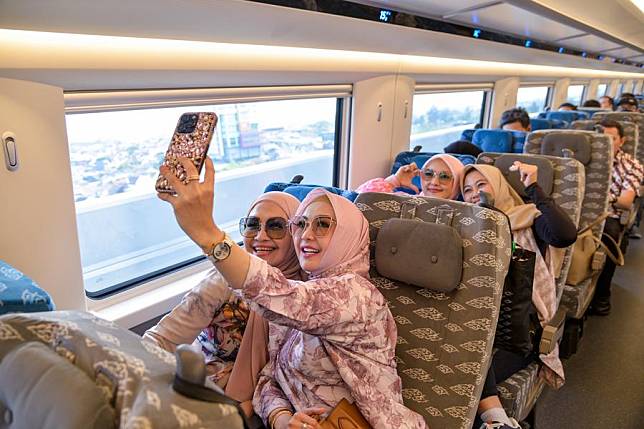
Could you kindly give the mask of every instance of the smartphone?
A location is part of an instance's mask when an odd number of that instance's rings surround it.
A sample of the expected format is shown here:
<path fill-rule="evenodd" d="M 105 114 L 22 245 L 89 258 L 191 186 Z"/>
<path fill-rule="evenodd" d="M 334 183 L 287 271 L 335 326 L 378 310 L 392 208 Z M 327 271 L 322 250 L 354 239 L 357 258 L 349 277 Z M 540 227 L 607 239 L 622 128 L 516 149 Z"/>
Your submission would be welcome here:
<path fill-rule="evenodd" d="M 170 144 L 164 158 L 163 164 L 170 168 L 178 178 L 187 184 L 187 174 L 177 158 L 183 157 L 190 158 L 194 164 L 198 172 L 201 172 L 215 128 L 218 118 L 214 112 L 193 112 L 181 114 Z M 174 190 L 163 176 L 159 175 L 155 186 L 156 192 L 170 193 L 175 194 Z"/>

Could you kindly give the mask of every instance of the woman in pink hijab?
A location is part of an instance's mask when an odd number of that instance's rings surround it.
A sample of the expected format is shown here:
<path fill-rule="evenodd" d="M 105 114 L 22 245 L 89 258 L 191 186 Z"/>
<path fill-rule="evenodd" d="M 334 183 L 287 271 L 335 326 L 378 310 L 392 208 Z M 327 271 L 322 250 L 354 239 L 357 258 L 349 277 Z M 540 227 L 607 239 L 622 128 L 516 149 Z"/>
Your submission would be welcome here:
<path fill-rule="evenodd" d="M 397 188 L 404 188 L 423 196 L 455 200 L 458 196 L 461 176 L 464 166 L 457 158 L 448 154 L 436 154 L 427 160 L 421 169 L 418 169 L 415 163 L 401 166 L 395 174 L 385 178 L 376 178 L 364 183 L 355 190 L 359 193 L 374 192 L 394 193 Z M 422 189 L 418 189 L 412 182 L 415 176 L 420 176 Z"/>
<path fill-rule="evenodd" d="M 173 353 L 179 344 L 193 343 L 205 354 L 209 378 L 223 388 L 229 396 L 241 402 L 241 406 L 248 415 L 252 414 L 252 398 L 260 371 L 268 361 L 268 324 L 261 316 L 250 310 L 248 303 L 242 299 L 240 291 L 231 290 L 219 272 L 214 267 L 200 283 L 184 296 L 181 302 L 155 326 L 146 331 L 144 338 Z M 286 278 L 300 280 L 305 279 L 305 273 L 301 270 L 288 229 L 288 219 L 294 215 L 299 204 L 297 198 L 282 192 L 270 192 L 262 195 L 253 202 L 245 218 L 240 219 L 240 229 L 246 251 L 264 260 L 281 271 Z"/>
<path fill-rule="evenodd" d="M 211 159 L 207 159 L 205 181 L 185 184 L 177 179 L 169 169 L 161 166 L 161 174 L 168 179 L 179 196 L 160 194 L 160 198 L 172 203 L 178 223 L 191 238 L 210 255 L 213 262 L 232 288 L 242 289 L 243 297 L 251 303 L 251 308 L 271 323 L 271 338 L 269 346 L 270 362 L 263 370 L 253 401 L 254 409 L 269 427 L 314 429 L 320 427 L 316 417 L 335 407 L 344 397 L 355 404 L 373 428 L 426 428 L 423 418 L 404 406 L 394 358 L 397 335 L 396 324 L 383 296 L 368 279 L 368 223 L 359 210 L 349 201 L 320 189 L 313 190 L 301 204 L 290 225 L 296 252 L 301 266 L 309 275 L 309 281 L 288 280 L 281 272 L 261 259 L 242 251 L 239 247 L 227 245 L 226 235 L 218 228 L 212 217 L 214 169 Z M 181 159 L 181 163 L 190 175 L 198 174 L 189 160 Z"/>

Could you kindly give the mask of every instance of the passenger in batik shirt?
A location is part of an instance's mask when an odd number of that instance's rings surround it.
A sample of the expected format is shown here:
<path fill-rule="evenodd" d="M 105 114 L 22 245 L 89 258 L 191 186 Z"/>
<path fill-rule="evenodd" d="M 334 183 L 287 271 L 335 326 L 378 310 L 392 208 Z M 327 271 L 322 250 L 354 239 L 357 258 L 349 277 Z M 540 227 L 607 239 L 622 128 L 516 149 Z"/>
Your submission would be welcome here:
<path fill-rule="evenodd" d="M 320 427 L 317 418 L 334 407 L 344 398 L 354 403 L 372 427 L 379 429 L 428 427 L 423 418 L 403 405 L 401 381 L 396 371 L 395 354 L 397 331 L 395 322 L 384 297 L 368 279 L 369 259 L 369 242 L 368 223 L 357 207 L 347 200 L 322 189 L 314 189 L 303 202 L 289 225 L 301 267 L 309 274 L 309 281 L 288 280 L 284 274 L 261 259 L 234 246 L 220 254 L 214 263 L 232 288 L 241 289 L 245 299 L 251 303 L 251 308 L 270 322 L 270 363 L 263 371 L 253 400 L 254 409 L 269 427 L 315 429 Z M 212 217 L 214 173 L 213 161 L 207 157 L 205 183 L 190 182 L 187 186 L 177 179 L 168 168 L 161 166 L 161 173 L 178 192 L 178 197 L 160 194 L 160 198 L 172 204 L 178 223 L 193 241 L 205 249 L 223 249 L 225 235 L 217 226 Z M 198 174 L 189 159 L 180 159 L 189 174 Z"/>
<path fill-rule="evenodd" d="M 268 360 L 268 324 L 261 316 L 250 310 L 249 304 L 242 298 L 241 291 L 230 289 L 222 276 L 214 267 L 200 283 L 184 296 L 181 302 L 155 326 L 144 333 L 144 338 L 152 341 L 172 353 L 179 344 L 192 343 L 204 353 L 209 378 L 225 390 L 228 395 L 241 402 L 242 407 L 248 415 L 252 414 L 252 398 L 260 372 Z M 306 274 L 301 270 L 288 229 L 288 219 L 294 215 L 299 203 L 295 197 L 282 192 L 270 192 L 260 196 L 251 206 L 246 217 L 240 220 L 240 232 L 243 237 L 245 250 L 280 270 L 287 279 L 303 280 Z"/>
<path fill-rule="evenodd" d="M 605 119 L 601 122 L 605 134 L 610 135 L 612 139 L 614 156 L 613 161 L 612 180 L 609 193 L 609 216 L 606 220 L 604 227 L 604 233 L 612 238 L 617 243 L 623 232 L 624 227 L 620 222 L 621 215 L 626 211 L 631 210 L 636 196 L 640 196 L 640 187 L 644 178 L 644 170 L 641 164 L 629 154 L 620 149 L 624 142 L 624 133 L 622 125 L 616 121 Z M 611 281 L 617 266 L 611 258 L 607 258 L 603 269 L 598 279 L 596 290 L 591 306 L 591 311 L 595 314 L 603 316 L 610 314 Z M 602 240 L 614 254 L 618 253 L 612 240 L 604 236 Z M 621 243 L 621 251 L 625 250 L 628 238 L 624 236 Z"/>

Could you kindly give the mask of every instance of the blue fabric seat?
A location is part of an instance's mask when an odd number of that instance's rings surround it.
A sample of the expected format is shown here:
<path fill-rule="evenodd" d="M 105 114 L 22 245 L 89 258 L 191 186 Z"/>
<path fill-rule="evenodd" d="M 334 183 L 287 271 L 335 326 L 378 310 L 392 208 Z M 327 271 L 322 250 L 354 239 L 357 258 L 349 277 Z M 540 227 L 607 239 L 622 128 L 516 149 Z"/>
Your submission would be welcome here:
<path fill-rule="evenodd" d="M 413 161 L 420 169 L 426 163 L 428 159 L 437 154 L 438 153 L 405 151 L 398 154 L 395 159 L 391 170 L 391 174 L 395 174 L 401 166 L 411 164 Z M 475 164 L 477 159 L 472 155 L 450 154 L 460 160 L 464 165 Z M 420 189 L 420 177 L 415 177 L 412 182 L 417 187 Z M 408 192 L 409 194 L 410 191 L 404 188 L 397 188 L 396 191 Z"/>
<path fill-rule="evenodd" d="M 527 134 L 526 132 L 520 131 L 511 131 L 513 138 L 512 148 L 512 152 L 517 153 L 523 153 L 523 148 L 526 140 Z"/>
<path fill-rule="evenodd" d="M 543 129 L 549 129 L 553 128 L 553 126 L 552 122 L 546 119 L 538 118 L 532 118 L 530 121 L 532 131 L 535 131 Z"/>
<path fill-rule="evenodd" d="M 499 129 L 478 129 L 474 134 L 472 143 L 480 148 L 485 152 L 509 153 L 513 151 L 513 147 L 514 137 L 512 132 Z"/>
<path fill-rule="evenodd" d="M 306 184 L 302 184 L 279 182 L 273 182 L 268 185 L 263 192 L 278 191 L 285 192 L 290 194 L 302 201 L 314 188 L 323 188 L 328 191 L 337 195 L 343 196 L 352 202 L 356 199 L 358 195 L 355 191 L 347 190 L 335 187 Z"/>
<path fill-rule="evenodd" d="M 478 130 L 474 129 L 465 129 L 467 130 L 463 130 L 460 137 L 460 140 L 465 140 L 471 142 L 472 142 L 473 137 L 474 133 Z"/>
<path fill-rule="evenodd" d="M 551 120 L 555 120 L 564 121 L 568 123 L 568 124 L 574 121 L 589 118 L 590 115 L 588 113 L 579 111 L 551 111 L 546 113 L 546 119 Z"/>
<path fill-rule="evenodd" d="M 0 261 L 0 314 L 19 312 L 36 312 L 51 311 L 55 308 L 52 300 L 48 293 L 43 290 L 31 279 L 18 270 L 1 260 Z"/>

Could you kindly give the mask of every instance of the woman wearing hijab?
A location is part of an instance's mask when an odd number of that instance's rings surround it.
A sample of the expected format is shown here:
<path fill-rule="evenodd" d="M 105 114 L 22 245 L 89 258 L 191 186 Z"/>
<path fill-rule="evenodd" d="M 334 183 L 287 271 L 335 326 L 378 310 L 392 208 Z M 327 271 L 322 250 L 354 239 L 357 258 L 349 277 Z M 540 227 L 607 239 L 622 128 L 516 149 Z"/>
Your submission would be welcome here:
<path fill-rule="evenodd" d="M 227 395 L 241 402 L 242 407 L 248 416 L 252 414 L 252 398 L 260 371 L 268 361 L 268 323 L 260 316 L 251 310 L 238 291 L 232 291 L 217 270 L 213 268 L 201 282 L 183 297 L 181 302 L 155 326 L 149 329 L 144 335 L 144 339 L 150 340 L 172 353 L 179 344 L 194 343 L 205 355 L 209 378 L 225 390 Z M 240 230 L 246 251 L 264 260 L 281 271 L 287 279 L 303 280 L 305 276 L 300 267 L 288 228 L 288 219 L 294 215 L 299 204 L 297 198 L 282 192 L 271 192 L 261 195 L 251 206 L 246 217 L 240 220 Z"/>
<path fill-rule="evenodd" d="M 188 159 L 179 160 L 194 180 L 185 185 L 166 167 L 161 167 L 161 174 L 168 179 L 178 195 L 160 194 L 160 198 L 172 204 L 178 223 L 192 240 L 205 251 L 232 288 L 239 289 L 252 308 L 271 323 L 270 362 L 263 372 L 253 400 L 254 409 L 269 427 L 314 429 L 320 427 L 316 418 L 345 398 L 354 403 L 373 428 L 426 428 L 423 418 L 404 406 L 401 393 L 401 381 L 396 372 L 395 349 L 397 334 L 396 324 L 383 296 L 368 280 L 369 256 L 368 223 L 359 210 L 347 200 L 321 189 L 313 190 L 301 204 L 290 225 L 296 253 L 302 267 L 309 275 L 309 281 L 289 280 L 278 270 L 259 258 L 242 251 L 217 226 L 212 218 L 214 171 L 213 163 L 208 157 L 204 182 L 199 184 L 197 171 Z"/>
<path fill-rule="evenodd" d="M 395 174 L 385 178 L 376 178 L 364 183 L 355 190 L 359 193 L 372 192 L 394 193 L 399 188 L 404 188 L 412 193 L 424 196 L 455 200 L 459 194 L 460 180 L 464 166 L 456 157 L 446 154 L 438 154 L 433 156 L 423 165 L 422 169 L 418 169 L 415 163 L 401 166 Z M 413 178 L 420 175 L 422 188 L 420 191 L 412 182 Z"/>
<path fill-rule="evenodd" d="M 525 203 L 508 183 L 499 169 L 493 166 L 476 164 L 465 166 L 461 187 L 464 200 L 470 203 L 479 203 L 481 191 L 489 193 L 494 200 L 494 206 L 505 213 L 509 217 L 514 240 L 522 247 L 536 253 L 532 299 L 542 324 L 547 323 L 555 315 L 557 304 L 555 278 L 556 256 L 550 247 L 563 248 L 573 244 L 576 239 L 576 228 L 568 216 L 542 190 L 537 183 L 538 170 L 536 166 L 516 161 L 510 169 L 519 172 L 529 200 Z M 496 388 L 497 384 L 535 360 L 533 355 L 525 356 L 499 349 L 495 354 L 485 384 L 479 408 L 479 412 L 483 424 L 480 428 L 518 428 L 518 424 L 507 416 L 501 405 Z M 553 388 L 560 388 L 564 381 L 563 368 L 558 356 L 558 347 L 551 354 L 538 356 L 543 365 L 540 374 Z"/>

